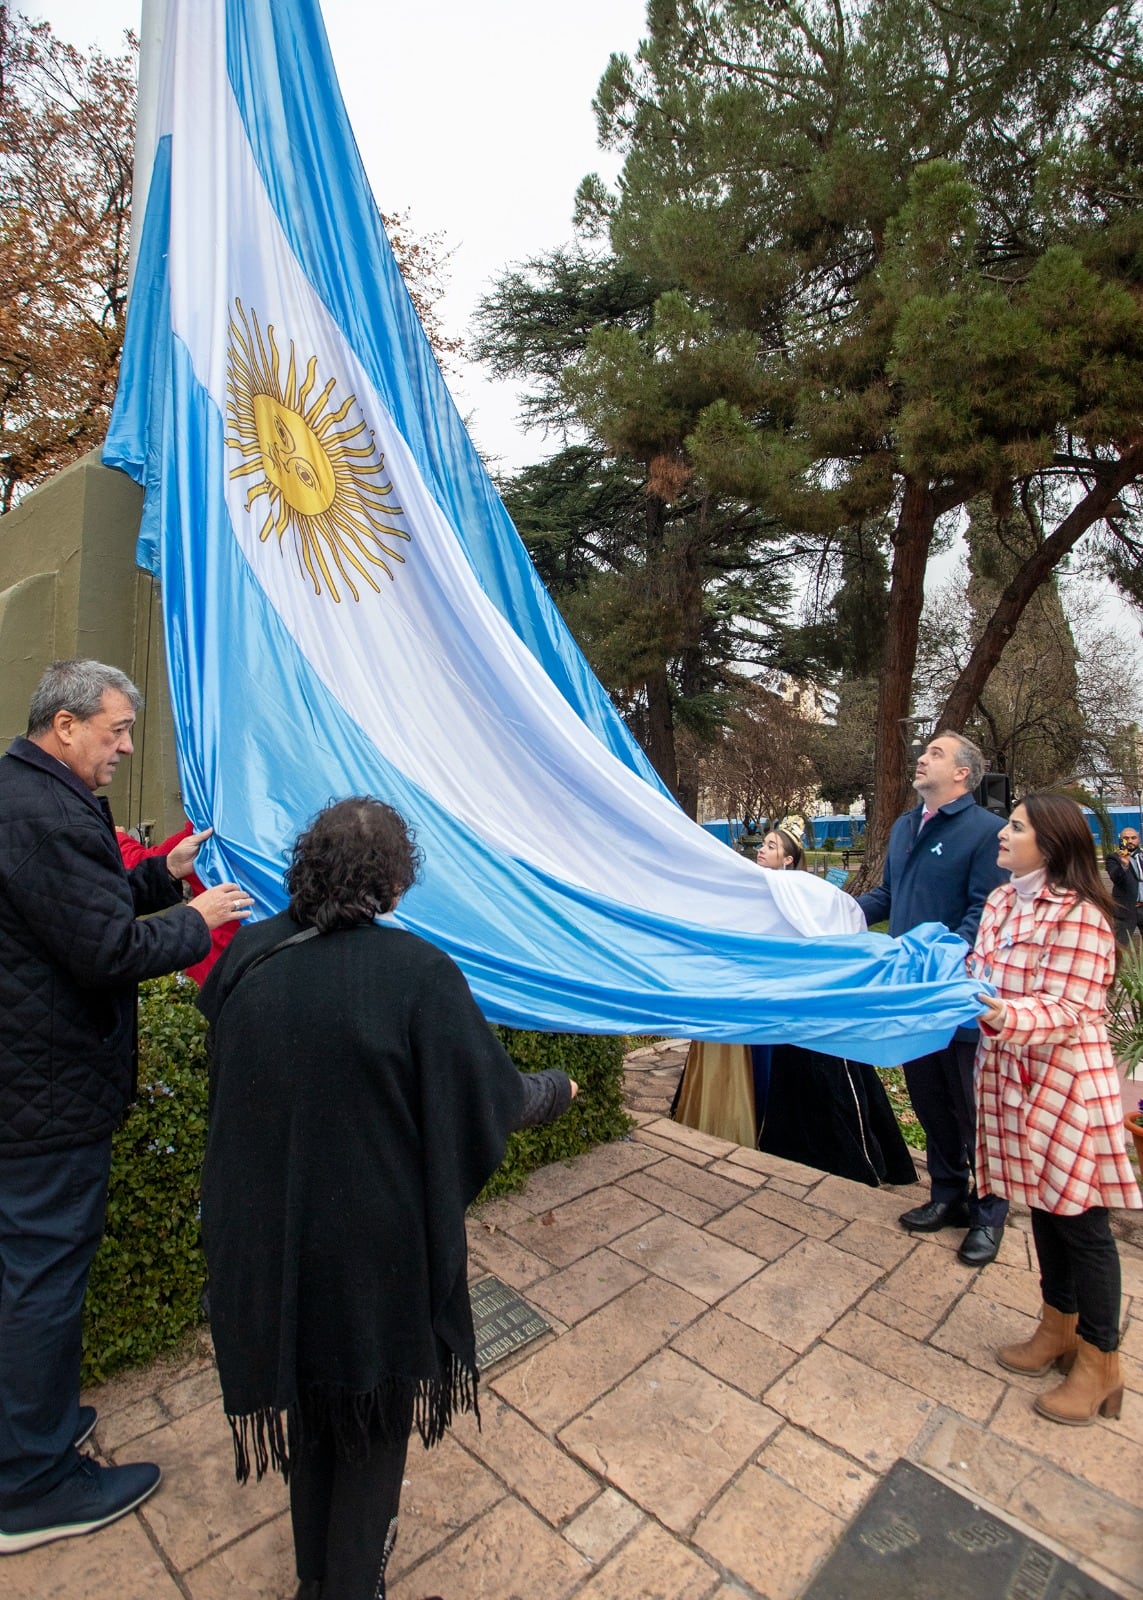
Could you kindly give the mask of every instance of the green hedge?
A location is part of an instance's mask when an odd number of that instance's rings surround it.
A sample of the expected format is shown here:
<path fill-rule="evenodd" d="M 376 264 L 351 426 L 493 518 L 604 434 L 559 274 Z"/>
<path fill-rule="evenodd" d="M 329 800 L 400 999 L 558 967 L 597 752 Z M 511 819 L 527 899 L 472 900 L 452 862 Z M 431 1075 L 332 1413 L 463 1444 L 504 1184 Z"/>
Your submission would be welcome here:
<path fill-rule="evenodd" d="M 207 1025 L 193 1003 L 198 991 L 194 982 L 173 975 L 142 985 L 139 1008 L 139 1094 L 137 1103 L 114 1138 L 106 1232 L 92 1268 L 86 1300 L 83 1381 L 97 1381 L 124 1367 L 141 1365 L 170 1349 L 200 1317 L 199 1299 L 206 1276 L 199 1240 L 199 1178 L 205 1143 L 207 1112 L 207 1083 L 204 1040 Z"/>
<path fill-rule="evenodd" d="M 207 1121 L 207 1082 L 204 1041 L 205 1023 L 194 1004 L 198 986 L 173 975 L 142 985 L 139 1004 L 140 1066 L 138 1101 L 114 1140 L 106 1234 L 92 1268 L 86 1304 L 83 1382 L 99 1381 L 120 1369 L 143 1364 L 172 1348 L 199 1319 L 205 1268 L 199 1243 L 199 1181 Z M 576 1079 L 581 1090 L 568 1115 L 549 1126 L 511 1134 L 504 1162 L 481 1198 L 519 1188 L 533 1169 L 624 1135 L 630 1125 L 622 1106 L 623 1039 L 498 1030 L 499 1035 L 522 1071 L 559 1067 Z"/>
<path fill-rule="evenodd" d="M 532 1171 L 551 1162 L 569 1159 L 600 1144 L 624 1137 L 632 1124 L 623 1107 L 623 1057 L 630 1043 L 626 1038 L 542 1033 L 501 1028 L 495 1029 L 517 1066 L 528 1072 L 558 1067 L 576 1081 L 579 1091 L 568 1113 L 553 1123 L 511 1133 L 503 1162 L 481 1193 L 480 1202 L 521 1188 Z"/>

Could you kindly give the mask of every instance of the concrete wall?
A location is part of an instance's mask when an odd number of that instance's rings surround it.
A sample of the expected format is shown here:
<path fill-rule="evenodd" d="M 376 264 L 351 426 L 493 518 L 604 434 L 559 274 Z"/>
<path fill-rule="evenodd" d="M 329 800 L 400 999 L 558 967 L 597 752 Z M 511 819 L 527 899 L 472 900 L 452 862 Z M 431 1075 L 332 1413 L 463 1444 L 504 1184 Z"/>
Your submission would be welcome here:
<path fill-rule="evenodd" d="M 134 553 L 142 506 L 142 492 L 125 474 L 103 467 L 94 451 L 36 490 L 0 519 L 0 750 L 25 729 L 29 698 L 45 665 L 55 659 L 90 657 L 114 664 L 130 675 L 146 697 L 135 729 L 135 755 L 121 764 L 109 794 L 116 820 L 127 828 L 150 822 L 161 839 L 183 822 L 157 588 L 150 575 L 136 568 Z"/>

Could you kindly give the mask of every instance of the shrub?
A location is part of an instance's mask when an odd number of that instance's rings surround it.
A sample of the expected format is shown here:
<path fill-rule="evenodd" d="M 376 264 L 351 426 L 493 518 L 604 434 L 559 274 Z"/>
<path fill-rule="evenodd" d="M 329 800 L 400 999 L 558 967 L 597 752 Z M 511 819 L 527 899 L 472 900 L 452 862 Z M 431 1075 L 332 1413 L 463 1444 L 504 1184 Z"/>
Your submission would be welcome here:
<path fill-rule="evenodd" d="M 111 1177 L 105 1237 L 93 1263 L 86 1302 L 83 1381 L 96 1381 L 123 1367 L 142 1364 L 171 1348 L 198 1319 L 205 1269 L 199 1242 L 199 1184 L 207 1121 L 207 1083 L 204 1042 L 206 1023 L 194 1005 L 197 985 L 174 975 L 142 985 L 139 1009 L 139 1086 L 137 1103 L 113 1139 Z"/>
<path fill-rule="evenodd" d="M 120 1369 L 147 1363 L 173 1347 L 200 1318 L 200 1299 L 206 1275 L 199 1239 L 199 1183 L 206 1136 L 208 1088 L 205 1053 L 206 1023 L 194 1005 L 198 986 L 178 975 L 141 985 L 139 1012 L 139 1099 L 114 1139 L 106 1232 L 91 1271 L 85 1311 L 83 1382 L 99 1381 Z M 519 1068 L 528 1072 L 557 1066 L 577 1080 L 580 1091 L 571 1111 L 552 1125 L 511 1134 L 504 1163 L 488 1184 L 482 1198 L 520 1188 L 532 1170 L 626 1134 L 630 1123 L 622 1107 L 622 1063 L 626 1040 L 496 1029 Z"/>
<path fill-rule="evenodd" d="M 823 851 L 831 852 L 835 850 L 836 846 L 833 835 L 827 835 L 825 838 L 821 847 Z"/>
<path fill-rule="evenodd" d="M 1121 1068 L 1131 1072 L 1143 1061 L 1143 941 L 1132 939 L 1117 948 L 1117 972 L 1107 1001 L 1107 1028 L 1113 1052 Z"/>
<path fill-rule="evenodd" d="M 578 1083 L 579 1092 L 567 1114 L 553 1123 L 510 1134 L 504 1160 L 481 1193 L 481 1201 L 519 1189 L 533 1170 L 557 1160 L 567 1160 L 601 1143 L 624 1137 L 632 1124 L 623 1107 L 623 1058 L 629 1042 L 621 1037 L 554 1034 L 499 1028 L 495 1030 L 518 1067 L 525 1072 L 558 1067 Z"/>

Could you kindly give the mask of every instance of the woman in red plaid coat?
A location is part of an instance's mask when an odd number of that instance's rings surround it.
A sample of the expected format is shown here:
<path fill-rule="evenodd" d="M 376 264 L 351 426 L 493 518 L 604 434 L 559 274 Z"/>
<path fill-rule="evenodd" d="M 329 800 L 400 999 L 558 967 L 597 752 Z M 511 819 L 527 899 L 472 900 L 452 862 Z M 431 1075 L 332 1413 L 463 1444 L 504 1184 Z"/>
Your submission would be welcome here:
<path fill-rule="evenodd" d="M 1012 872 L 1011 882 L 992 891 L 986 903 L 970 965 L 975 975 L 995 985 L 996 997 L 984 996 L 977 1064 L 977 1180 L 980 1190 L 1030 1207 L 1043 1299 L 1041 1322 L 1030 1340 L 1000 1349 L 996 1358 L 1006 1370 L 1039 1375 L 1055 1366 L 1068 1374 L 1063 1384 L 1037 1399 L 1036 1410 L 1052 1420 L 1077 1425 L 1120 1414 L 1122 1387 L 1119 1371 L 1120 1265 L 1108 1218 L 1109 1207 L 1143 1207 L 1125 1147 L 1119 1084 L 1106 1031 L 1105 1003 L 1115 966 L 1114 910 L 1098 874 L 1092 837 L 1080 807 L 1063 796 L 1040 792 L 1018 804 L 998 838 L 998 863 Z"/>

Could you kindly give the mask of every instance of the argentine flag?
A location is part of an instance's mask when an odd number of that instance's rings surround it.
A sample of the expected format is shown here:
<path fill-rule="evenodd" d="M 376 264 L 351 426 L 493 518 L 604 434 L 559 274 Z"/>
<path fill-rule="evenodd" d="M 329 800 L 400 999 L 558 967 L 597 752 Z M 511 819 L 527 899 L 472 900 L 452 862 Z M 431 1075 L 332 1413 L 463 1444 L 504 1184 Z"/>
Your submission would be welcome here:
<path fill-rule="evenodd" d="M 284 905 L 283 859 L 298 831 L 330 798 L 369 792 L 395 805 L 411 822 L 425 855 L 424 880 L 401 901 L 398 919 L 457 959 L 489 1019 L 520 1027 L 799 1042 L 885 1065 L 934 1049 L 977 1010 L 960 941 L 936 927 L 898 941 L 867 934 L 853 901 L 810 875 L 761 871 L 690 822 L 664 790 L 590 671 L 538 580 L 455 410 L 395 265 L 347 122 L 316 0 L 167 0 L 158 70 L 153 155 L 143 161 L 146 198 L 117 404 L 103 460 L 132 474 L 147 491 L 138 560 L 160 577 L 185 804 L 196 826 L 215 826 L 213 869 L 245 884 L 264 915 Z"/>

